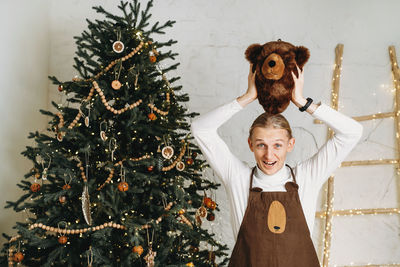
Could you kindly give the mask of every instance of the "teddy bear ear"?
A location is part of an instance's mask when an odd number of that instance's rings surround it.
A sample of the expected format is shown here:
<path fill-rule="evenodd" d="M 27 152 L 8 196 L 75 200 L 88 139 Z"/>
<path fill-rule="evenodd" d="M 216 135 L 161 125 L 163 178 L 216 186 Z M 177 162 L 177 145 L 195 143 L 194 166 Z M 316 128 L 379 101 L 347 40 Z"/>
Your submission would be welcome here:
<path fill-rule="evenodd" d="M 261 52 L 263 47 L 259 44 L 252 44 L 246 49 L 245 54 L 246 59 L 251 63 L 256 63 L 257 57 Z"/>
<path fill-rule="evenodd" d="M 297 65 L 298 65 L 301 69 L 304 65 L 308 60 L 310 56 L 309 50 L 305 47 L 303 46 L 297 46 L 295 51 L 296 57 L 295 57 Z"/>

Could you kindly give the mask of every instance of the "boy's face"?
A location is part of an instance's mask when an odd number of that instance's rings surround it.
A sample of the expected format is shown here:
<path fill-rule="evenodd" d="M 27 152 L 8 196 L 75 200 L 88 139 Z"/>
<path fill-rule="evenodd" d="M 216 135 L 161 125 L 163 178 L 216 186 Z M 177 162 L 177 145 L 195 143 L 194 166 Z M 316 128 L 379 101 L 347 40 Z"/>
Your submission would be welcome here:
<path fill-rule="evenodd" d="M 276 129 L 271 127 L 265 128 L 257 127 L 253 129 L 252 138 L 248 138 L 248 141 L 250 149 L 254 154 L 258 166 L 265 174 L 271 175 L 275 173 L 281 169 L 285 161 L 287 152 L 292 151 L 295 143 L 295 138 L 288 139 L 288 132 L 284 129 Z"/>

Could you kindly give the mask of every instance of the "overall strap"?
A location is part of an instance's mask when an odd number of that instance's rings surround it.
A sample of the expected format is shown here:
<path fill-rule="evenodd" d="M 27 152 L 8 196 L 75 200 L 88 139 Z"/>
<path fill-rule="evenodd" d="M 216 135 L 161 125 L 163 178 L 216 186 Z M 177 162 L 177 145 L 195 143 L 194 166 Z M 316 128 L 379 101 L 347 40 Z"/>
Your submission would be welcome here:
<path fill-rule="evenodd" d="M 284 164 L 288 167 L 289 167 L 290 170 L 293 178 L 294 179 L 294 183 L 297 184 L 295 176 L 292 168 L 287 164 Z"/>
<path fill-rule="evenodd" d="M 250 180 L 249 191 L 252 189 L 253 175 L 256 168 L 256 166 L 254 166 L 250 175 Z"/>

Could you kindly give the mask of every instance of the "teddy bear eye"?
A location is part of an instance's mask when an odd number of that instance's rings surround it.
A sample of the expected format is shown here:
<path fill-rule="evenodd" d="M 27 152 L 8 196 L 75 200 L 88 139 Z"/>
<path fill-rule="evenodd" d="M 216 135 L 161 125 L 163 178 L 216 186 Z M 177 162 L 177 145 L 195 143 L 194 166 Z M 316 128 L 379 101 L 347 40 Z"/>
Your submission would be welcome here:
<path fill-rule="evenodd" d="M 270 67 L 274 67 L 276 64 L 277 63 L 273 60 L 270 60 L 268 63 L 268 64 Z"/>

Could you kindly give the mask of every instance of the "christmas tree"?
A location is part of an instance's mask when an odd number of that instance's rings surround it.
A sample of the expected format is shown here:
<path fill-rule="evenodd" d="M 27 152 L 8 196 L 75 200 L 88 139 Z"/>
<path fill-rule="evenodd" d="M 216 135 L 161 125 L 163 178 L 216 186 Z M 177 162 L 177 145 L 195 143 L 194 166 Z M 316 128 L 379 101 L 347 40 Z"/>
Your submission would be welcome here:
<path fill-rule="evenodd" d="M 8 240 L 2 249 L 1 265 L 46 266 L 216 266 L 227 262 L 226 246 L 217 241 L 214 234 L 206 230 L 202 222 L 213 221 L 218 208 L 216 203 L 207 193 L 218 188 L 219 184 L 214 183 L 203 177 L 202 172 L 207 165 L 190 135 L 190 119 L 199 114 L 190 112 L 180 104 L 189 100 L 188 94 L 180 92 L 183 86 L 173 86 L 179 77 L 167 78 L 167 72 L 176 69 L 179 64 L 173 62 L 177 54 L 166 50 L 177 41 L 157 42 L 152 35 L 163 34 L 166 27 L 172 27 L 176 21 L 158 22 L 149 27 L 151 0 L 143 10 L 137 1 L 119 3 L 120 16 L 114 15 L 99 7 L 93 9 L 104 16 L 104 20 L 88 21 L 88 29 L 76 38 L 77 49 L 74 67 L 80 75 L 69 81 L 61 81 L 54 77 L 49 77 L 67 101 L 67 106 L 52 102 L 56 112 L 41 110 L 43 114 L 50 117 L 47 131 L 29 133 L 35 145 L 26 147 L 22 154 L 33 162 L 33 167 L 17 185 L 24 193 L 16 202 L 8 201 L 6 207 L 18 212 L 25 211 L 30 215 L 26 221 L 16 223 L 17 236 L 3 235 Z M 159 63 L 163 61 L 174 63 L 165 67 Z"/>

